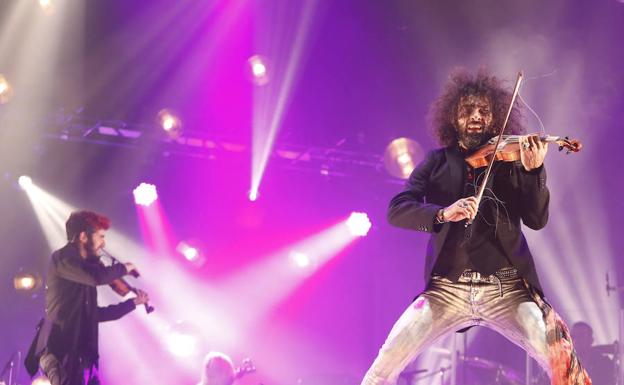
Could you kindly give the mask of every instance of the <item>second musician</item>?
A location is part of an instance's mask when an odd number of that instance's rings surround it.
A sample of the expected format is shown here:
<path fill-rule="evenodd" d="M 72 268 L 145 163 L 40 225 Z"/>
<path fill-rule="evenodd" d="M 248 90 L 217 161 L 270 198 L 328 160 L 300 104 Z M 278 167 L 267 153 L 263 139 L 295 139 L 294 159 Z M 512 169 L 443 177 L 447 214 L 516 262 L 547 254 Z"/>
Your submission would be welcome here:
<path fill-rule="evenodd" d="M 45 316 L 41 323 L 26 360 L 27 369 L 33 375 L 37 368 L 38 363 L 53 385 L 84 385 L 85 374 L 90 384 L 99 383 L 92 369 L 98 365 L 98 323 L 118 319 L 135 309 L 137 305 L 146 303 L 149 299 L 146 293 L 139 290 L 136 297 L 117 304 L 98 308 L 96 286 L 108 284 L 136 270 L 132 263 L 118 264 L 111 266 L 105 266 L 99 262 L 98 253 L 105 245 L 105 235 L 110 226 L 110 220 L 106 217 L 91 211 L 79 211 L 72 213 L 66 223 L 66 230 L 69 243 L 52 254 L 46 280 L 45 305 Z"/>

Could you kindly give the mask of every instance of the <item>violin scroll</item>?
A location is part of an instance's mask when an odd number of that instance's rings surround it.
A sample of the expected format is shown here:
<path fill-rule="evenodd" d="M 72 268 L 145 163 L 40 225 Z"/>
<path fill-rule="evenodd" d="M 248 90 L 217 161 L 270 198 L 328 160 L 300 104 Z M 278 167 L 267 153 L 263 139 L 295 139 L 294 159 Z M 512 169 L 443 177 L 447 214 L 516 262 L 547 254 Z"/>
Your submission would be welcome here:
<path fill-rule="evenodd" d="M 556 140 L 556 142 L 559 146 L 558 150 L 561 151 L 566 148 L 566 154 L 568 154 L 572 152 L 579 152 L 582 148 L 582 144 L 579 140 L 575 139 L 570 140 L 567 136 L 566 137 L 562 139 Z"/>

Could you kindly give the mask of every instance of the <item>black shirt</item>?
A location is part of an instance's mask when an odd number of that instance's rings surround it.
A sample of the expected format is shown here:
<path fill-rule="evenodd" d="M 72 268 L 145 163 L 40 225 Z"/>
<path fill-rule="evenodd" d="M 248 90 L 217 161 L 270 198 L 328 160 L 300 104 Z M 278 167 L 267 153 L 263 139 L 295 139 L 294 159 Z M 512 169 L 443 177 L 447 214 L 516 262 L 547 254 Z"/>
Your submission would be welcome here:
<path fill-rule="evenodd" d="M 510 219 L 499 215 L 502 210 L 504 212 L 506 203 L 496 196 L 496 186 L 506 182 L 495 176 L 505 172 L 504 163 L 498 163 L 493 166 L 491 178 L 498 179 L 496 185 L 488 182 L 488 187 L 485 191 L 476 217 L 472 225 L 465 227 L 466 220 L 451 223 L 446 242 L 443 247 L 433 269 L 433 274 L 444 276 L 456 282 L 463 270 L 471 269 L 485 275 L 490 275 L 502 268 L 512 266 L 496 237 L 496 228 Z M 483 179 L 486 167 L 475 169 L 466 163 L 462 175 L 463 192 L 461 197 L 468 197 L 477 195 L 478 189 Z M 454 151 L 465 157 L 465 153 L 456 147 Z"/>

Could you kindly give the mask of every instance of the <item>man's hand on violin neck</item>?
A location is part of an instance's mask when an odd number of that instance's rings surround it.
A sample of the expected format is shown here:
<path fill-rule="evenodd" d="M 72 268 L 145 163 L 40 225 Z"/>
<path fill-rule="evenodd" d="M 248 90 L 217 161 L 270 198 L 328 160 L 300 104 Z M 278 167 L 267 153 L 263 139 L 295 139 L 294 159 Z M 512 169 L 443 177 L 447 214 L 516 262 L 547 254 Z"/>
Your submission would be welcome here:
<path fill-rule="evenodd" d="M 525 170 L 529 171 L 541 167 L 544 161 L 548 149 L 548 145 L 540 140 L 538 135 L 535 134 L 522 137 L 520 141 L 520 158 Z"/>
<path fill-rule="evenodd" d="M 147 293 L 141 290 L 137 289 L 136 293 L 137 295 L 133 300 L 135 305 L 139 305 L 144 304 L 149 302 L 149 297 Z"/>
<path fill-rule="evenodd" d="M 444 209 L 443 213 L 444 221 L 449 222 L 455 222 L 470 218 L 470 219 L 474 219 L 476 215 L 478 206 L 476 197 L 472 196 L 471 197 L 463 198 L 458 200 L 451 205 Z"/>

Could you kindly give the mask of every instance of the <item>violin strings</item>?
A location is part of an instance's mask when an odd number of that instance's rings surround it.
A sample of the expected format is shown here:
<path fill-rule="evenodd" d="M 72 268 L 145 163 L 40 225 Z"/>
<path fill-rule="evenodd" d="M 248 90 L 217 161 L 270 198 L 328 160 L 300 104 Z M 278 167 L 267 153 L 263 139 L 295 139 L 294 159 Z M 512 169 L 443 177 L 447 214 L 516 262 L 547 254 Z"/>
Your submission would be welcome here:
<path fill-rule="evenodd" d="M 540 117 L 522 97 L 519 92 L 518 95 L 519 99 L 528 109 L 536 118 L 539 124 L 541 129 L 541 132 L 545 137 L 546 133 L 545 127 Z"/>

